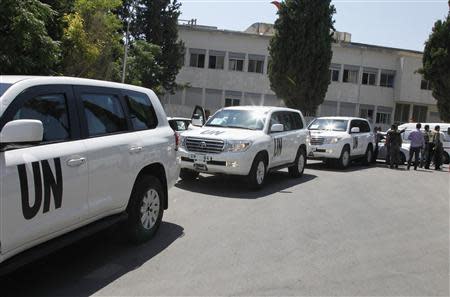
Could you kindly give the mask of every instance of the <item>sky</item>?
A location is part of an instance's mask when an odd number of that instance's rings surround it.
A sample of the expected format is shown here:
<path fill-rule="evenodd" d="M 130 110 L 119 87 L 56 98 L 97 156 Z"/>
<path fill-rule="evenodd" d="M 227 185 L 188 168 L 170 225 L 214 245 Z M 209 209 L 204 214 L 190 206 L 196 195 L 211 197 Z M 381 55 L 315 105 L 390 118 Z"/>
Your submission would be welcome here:
<path fill-rule="evenodd" d="M 385 0 L 337 0 L 332 1 L 336 8 L 335 21 L 335 30 L 351 33 L 353 42 L 357 42 L 390 47 L 423 51 L 425 42 L 431 32 L 434 23 L 439 19 L 443 19 L 447 15 L 449 6 L 446 0 L 395 0 L 391 1 Z M 276 7 L 269 3 L 273 0 L 179 0 L 182 4 L 181 10 L 182 14 L 180 19 L 197 19 L 197 24 L 214 26 L 223 29 L 243 31 L 252 24 L 258 22 L 273 23 L 276 19 Z"/>

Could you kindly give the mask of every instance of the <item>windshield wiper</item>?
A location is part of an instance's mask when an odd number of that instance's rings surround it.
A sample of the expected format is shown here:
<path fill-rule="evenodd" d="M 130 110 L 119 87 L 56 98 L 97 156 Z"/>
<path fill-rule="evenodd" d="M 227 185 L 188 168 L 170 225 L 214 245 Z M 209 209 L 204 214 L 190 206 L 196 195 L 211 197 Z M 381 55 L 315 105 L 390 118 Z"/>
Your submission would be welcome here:
<path fill-rule="evenodd" d="M 228 127 L 226 126 L 214 124 L 207 124 L 204 126 L 211 127 Z"/>
<path fill-rule="evenodd" d="M 248 130 L 254 130 L 256 129 L 240 126 L 227 126 L 225 127 L 230 128 L 243 129 Z"/>

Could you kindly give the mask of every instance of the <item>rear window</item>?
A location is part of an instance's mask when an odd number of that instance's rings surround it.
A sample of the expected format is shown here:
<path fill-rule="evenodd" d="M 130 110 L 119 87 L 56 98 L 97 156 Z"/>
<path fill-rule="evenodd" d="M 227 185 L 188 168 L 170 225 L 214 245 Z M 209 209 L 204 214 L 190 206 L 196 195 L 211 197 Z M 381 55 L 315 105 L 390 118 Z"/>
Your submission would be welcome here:
<path fill-rule="evenodd" d="M 12 84 L 0 83 L 0 98 Z"/>

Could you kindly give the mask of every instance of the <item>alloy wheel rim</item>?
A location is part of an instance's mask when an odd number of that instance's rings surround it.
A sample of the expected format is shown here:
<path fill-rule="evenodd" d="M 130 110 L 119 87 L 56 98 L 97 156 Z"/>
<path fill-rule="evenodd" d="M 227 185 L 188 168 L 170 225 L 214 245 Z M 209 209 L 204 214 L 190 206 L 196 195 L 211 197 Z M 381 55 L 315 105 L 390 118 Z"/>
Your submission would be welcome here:
<path fill-rule="evenodd" d="M 299 157 L 298 164 L 298 169 L 299 173 L 302 172 L 303 169 L 305 165 L 305 160 L 303 155 L 302 153 Z"/>
<path fill-rule="evenodd" d="M 349 161 L 349 155 L 348 151 L 344 151 L 343 158 L 343 165 L 346 167 L 348 165 Z"/>
<path fill-rule="evenodd" d="M 158 192 L 154 189 L 151 189 L 145 193 L 142 202 L 140 210 L 141 216 L 141 223 L 144 229 L 150 230 L 156 223 L 159 214 L 160 206 L 160 201 Z"/>
<path fill-rule="evenodd" d="M 261 160 L 258 164 L 256 175 L 256 180 L 258 184 L 262 184 L 263 180 L 264 180 L 265 172 L 265 166 L 263 162 Z"/>

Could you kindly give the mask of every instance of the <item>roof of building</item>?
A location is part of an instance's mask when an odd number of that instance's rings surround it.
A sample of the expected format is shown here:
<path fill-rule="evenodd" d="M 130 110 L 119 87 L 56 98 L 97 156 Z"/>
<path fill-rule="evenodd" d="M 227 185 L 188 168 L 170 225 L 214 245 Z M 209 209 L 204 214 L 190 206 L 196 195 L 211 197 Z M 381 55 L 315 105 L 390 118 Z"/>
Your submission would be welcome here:
<path fill-rule="evenodd" d="M 226 34 L 232 34 L 250 36 L 269 39 L 273 36 L 273 24 L 261 23 L 257 23 L 253 24 L 248 28 L 244 31 L 229 30 L 225 29 L 220 29 L 216 27 L 210 26 L 205 26 L 199 25 L 195 24 L 180 24 L 179 27 L 189 30 L 201 31 L 210 32 L 218 32 Z M 423 55 L 423 52 L 414 50 L 397 48 L 378 45 L 369 44 L 354 42 L 348 42 L 349 40 L 346 36 L 351 34 L 344 32 L 335 32 L 340 36 L 344 36 L 346 37 L 339 40 L 336 44 L 346 47 L 353 48 L 365 48 L 375 50 L 385 50 L 390 51 L 410 53 L 419 55 Z"/>

